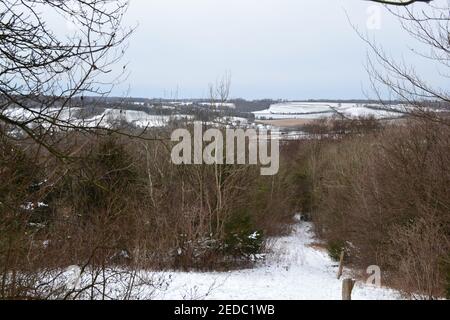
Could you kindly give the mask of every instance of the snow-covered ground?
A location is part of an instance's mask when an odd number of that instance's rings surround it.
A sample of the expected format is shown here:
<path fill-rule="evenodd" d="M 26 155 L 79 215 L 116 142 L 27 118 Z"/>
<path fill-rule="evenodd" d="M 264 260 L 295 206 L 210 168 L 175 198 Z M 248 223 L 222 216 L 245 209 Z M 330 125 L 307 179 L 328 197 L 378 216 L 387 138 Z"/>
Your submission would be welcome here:
<path fill-rule="evenodd" d="M 380 105 L 374 105 L 368 106 L 360 104 L 350 103 L 328 103 L 306 102 L 290 102 L 271 105 L 269 109 L 253 112 L 256 119 L 268 119 L 272 120 L 283 119 L 317 119 L 330 117 L 337 114 L 341 114 L 347 117 L 373 116 L 378 119 L 391 118 L 396 118 L 402 116 L 402 111 L 406 111 L 407 106 L 401 105 L 394 105 L 389 107 L 389 110 L 382 110 L 380 109 L 387 108 Z"/>
<path fill-rule="evenodd" d="M 226 108 L 235 109 L 236 107 L 234 103 L 222 102 L 201 102 L 200 105 L 208 107 L 219 108 Z"/>
<path fill-rule="evenodd" d="M 163 127 L 168 124 L 170 120 L 175 119 L 189 119 L 193 116 L 183 115 L 177 114 L 172 116 L 164 115 L 150 115 L 145 112 L 141 111 L 128 110 L 114 109 L 106 109 L 103 114 L 92 119 L 86 120 L 94 123 L 97 125 L 107 126 L 107 124 L 117 121 L 122 120 L 126 122 L 134 125 L 137 127 Z"/>
<path fill-rule="evenodd" d="M 35 109 L 26 110 L 19 108 L 11 108 L 6 110 L 5 114 L 15 120 L 22 121 L 28 121 L 34 119 L 38 116 L 43 116 L 50 119 L 56 116 L 58 120 L 62 125 L 69 123 L 76 126 L 91 127 L 110 127 L 112 123 L 119 121 L 124 121 L 133 125 L 144 128 L 159 127 L 165 127 L 171 120 L 192 119 L 191 115 L 176 114 L 172 115 L 151 115 L 142 111 L 106 108 L 101 114 L 85 119 L 80 119 L 77 115 L 81 108 L 67 108 L 63 109 L 53 108 L 43 110 Z M 43 126 L 49 126 L 51 123 L 44 123 Z"/>
<path fill-rule="evenodd" d="M 259 300 L 268 299 L 273 300 L 330 299 L 341 299 L 341 292 L 342 280 L 336 280 L 337 266 L 329 257 L 326 252 L 314 248 L 310 246 L 314 241 L 310 223 L 298 222 L 291 235 L 273 240 L 273 246 L 265 261 L 259 263 L 254 269 L 240 270 L 220 273 L 216 272 L 207 273 L 193 272 L 177 272 L 169 274 L 171 280 L 167 290 L 154 292 L 153 299 L 215 299 L 225 300 L 254 299 Z M 391 289 L 374 287 L 358 281 L 352 294 L 353 299 L 401 299 L 400 294 Z"/>
<path fill-rule="evenodd" d="M 37 290 L 37 295 L 55 299 L 59 299 L 69 296 L 78 299 L 118 299 L 191 300 L 341 300 L 342 279 L 336 279 L 337 265 L 329 257 L 325 251 L 313 246 L 314 240 L 311 223 L 297 221 L 290 235 L 270 240 L 271 248 L 264 261 L 258 262 L 254 268 L 224 272 L 193 272 L 167 271 L 163 272 L 136 270 L 109 268 L 105 270 L 86 268 L 82 274 L 80 266 L 71 266 L 64 270 L 50 270 L 42 275 L 42 283 Z M 353 300 L 390 300 L 403 298 L 398 291 L 366 284 L 361 280 L 356 282 L 352 296 Z M 351 270 L 344 270 L 343 278 L 351 276 Z"/>

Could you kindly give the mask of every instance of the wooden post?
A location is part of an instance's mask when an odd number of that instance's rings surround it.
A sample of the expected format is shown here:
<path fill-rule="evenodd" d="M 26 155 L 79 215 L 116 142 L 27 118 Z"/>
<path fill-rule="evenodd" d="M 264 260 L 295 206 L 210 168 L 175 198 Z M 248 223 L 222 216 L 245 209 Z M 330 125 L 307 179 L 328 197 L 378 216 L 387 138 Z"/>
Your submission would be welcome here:
<path fill-rule="evenodd" d="M 337 279 L 340 279 L 341 275 L 342 277 L 343 269 L 343 265 L 344 255 L 344 251 L 342 251 L 340 255 L 340 259 L 338 271 L 337 275 Z"/>
<path fill-rule="evenodd" d="M 355 284 L 355 280 L 353 279 L 348 279 L 348 278 L 343 280 L 342 291 L 342 300 L 351 300 L 351 295 Z"/>

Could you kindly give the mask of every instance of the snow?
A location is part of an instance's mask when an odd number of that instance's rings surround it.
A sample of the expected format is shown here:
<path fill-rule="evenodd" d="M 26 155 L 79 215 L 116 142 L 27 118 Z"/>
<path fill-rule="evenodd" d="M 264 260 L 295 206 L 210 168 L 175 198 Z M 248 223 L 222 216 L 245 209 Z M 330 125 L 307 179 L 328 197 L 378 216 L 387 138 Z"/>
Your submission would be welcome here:
<path fill-rule="evenodd" d="M 401 111 L 405 111 L 407 107 L 403 105 L 395 105 L 389 106 L 389 110 L 386 110 L 387 108 L 380 105 L 372 105 L 368 106 L 360 104 L 348 103 L 329 103 L 307 102 L 289 102 L 287 103 L 280 103 L 272 105 L 268 109 L 260 111 L 253 112 L 256 119 L 311 119 L 327 118 L 337 114 L 341 114 L 347 117 L 353 118 L 363 116 L 367 117 L 372 116 L 378 119 L 402 117 Z M 396 112 L 397 110 L 401 112 Z"/>
<path fill-rule="evenodd" d="M 20 206 L 23 210 L 29 211 L 33 211 L 37 206 L 37 208 L 48 207 L 48 204 L 42 203 L 44 202 L 39 202 L 36 204 L 32 202 L 26 202 L 26 203 Z"/>
<path fill-rule="evenodd" d="M 215 119 L 215 123 L 222 124 L 226 124 L 232 126 L 243 126 L 247 127 L 249 126 L 249 122 L 248 119 L 241 117 L 228 116 L 224 116 L 222 117 L 218 117 Z"/>
<path fill-rule="evenodd" d="M 67 108 L 65 109 L 51 108 L 43 110 L 35 109 L 26 110 L 19 108 L 9 108 L 6 112 L 7 115 L 13 119 L 20 121 L 28 121 L 34 119 L 37 115 L 42 114 L 48 117 L 53 117 L 57 116 L 58 120 L 63 124 L 70 123 L 75 126 L 94 127 L 100 126 L 108 128 L 116 121 L 124 121 L 126 122 L 142 128 L 149 127 L 164 127 L 173 119 L 192 119 L 192 116 L 187 115 L 177 114 L 171 116 L 167 115 L 150 115 L 143 111 L 128 110 L 122 109 L 116 109 L 106 108 L 101 114 L 85 119 L 81 119 L 76 117 L 77 112 L 81 110 L 80 108 Z M 43 125 L 48 127 L 50 123 L 43 123 Z"/>
<path fill-rule="evenodd" d="M 65 272 L 64 272 L 62 276 L 67 278 L 65 280 L 67 289 L 72 290 L 80 289 L 81 275 L 82 270 L 79 266 L 73 265 L 68 267 L 67 268 Z"/>
<path fill-rule="evenodd" d="M 255 255 L 253 260 L 257 261 L 254 268 L 224 272 L 217 272 L 145 271 L 120 269 L 92 270 L 86 268 L 82 274 L 79 266 L 71 266 L 64 270 L 57 270 L 43 274 L 43 282 L 38 291 L 49 298 L 58 299 L 67 294 L 71 289 L 90 288 L 91 284 L 96 288 L 93 299 L 101 299 L 104 291 L 107 299 L 130 299 L 181 300 L 341 300 L 342 279 L 336 279 L 337 264 L 330 259 L 326 252 L 311 245 L 315 242 L 311 223 L 303 222 L 298 218 L 291 234 L 283 237 L 269 239 L 270 249 L 266 254 Z M 403 298 L 400 293 L 392 289 L 370 285 L 359 279 L 356 284 L 351 297 L 355 300 L 390 300 Z M 89 291 L 82 290 L 76 299 L 87 299 L 92 298 Z M 351 270 L 345 269 L 343 278 L 351 276 Z M 134 287 L 130 289 L 130 281 L 134 282 Z"/>
<path fill-rule="evenodd" d="M 192 106 L 193 104 L 193 102 L 187 101 L 172 101 L 168 103 L 170 104 L 180 106 Z"/>
<path fill-rule="evenodd" d="M 328 300 L 341 299 L 341 292 L 342 280 L 336 280 L 337 266 L 328 256 L 326 252 L 314 248 L 309 245 L 314 242 L 311 224 L 299 221 L 291 235 L 272 240 L 273 245 L 264 262 L 259 262 L 256 268 L 236 271 L 203 273 L 197 272 L 178 272 L 170 273 L 170 283 L 166 290 L 154 293 L 154 299 L 197 299 L 230 300 L 250 299 L 261 300 L 296 300 L 309 299 Z M 353 292 L 353 300 L 379 300 L 401 299 L 400 294 L 394 290 L 372 286 L 358 281 Z M 344 275 L 348 274 L 349 270 L 345 270 Z"/>
<path fill-rule="evenodd" d="M 272 113 L 284 114 L 301 113 L 299 114 L 327 112 L 333 111 L 328 106 L 332 104 L 323 103 L 325 104 L 319 103 L 310 103 L 292 102 L 287 103 L 281 103 L 275 104 L 270 106 L 268 110 Z M 259 112 L 254 112 L 257 113 L 264 112 L 263 110 Z"/>
<path fill-rule="evenodd" d="M 403 113 L 394 111 L 399 109 L 401 112 L 401 107 L 395 106 L 391 107 L 392 111 L 388 110 L 383 110 L 371 108 L 363 106 L 351 106 L 353 107 L 342 108 L 341 112 L 347 117 L 352 118 L 364 117 L 368 117 L 372 116 L 378 119 L 389 118 L 397 118 L 403 116 Z"/>
<path fill-rule="evenodd" d="M 134 125 L 137 127 L 163 127 L 168 124 L 171 119 L 188 119 L 192 116 L 184 115 L 179 115 L 179 114 L 171 116 L 163 115 L 150 115 L 145 112 L 141 111 L 128 110 L 118 109 L 106 109 L 101 115 L 85 120 L 85 125 L 90 124 L 94 126 L 100 125 L 101 126 L 107 126 L 114 121 L 118 121 L 122 120 L 126 122 Z"/>
<path fill-rule="evenodd" d="M 63 108 L 65 109 L 57 108 L 44 108 L 46 109 L 31 108 L 27 110 L 22 108 L 12 107 L 5 110 L 5 115 L 17 121 L 28 121 L 34 119 L 40 115 L 48 117 L 53 117 L 57 116 L 60 121 L 68 121 L 73 118 L 76 113 L 81 109 L 79 108 Z"/>
<path fill-rule="evenodd" d="M 259 234 L 256 230 L 254 233 L 253 233 L 249 236 L 248 237 L 249 239 L 256 240 L 258 238 Z"/>
<path fill-rule="evenodd" d="M 222 102 L 203 102 L 199 104 L 202 106 L 207 106 L 217 108 L 221 107 L 222 108 L 226 108 L 235 109 L 236 107 L 234 103 Z"/>

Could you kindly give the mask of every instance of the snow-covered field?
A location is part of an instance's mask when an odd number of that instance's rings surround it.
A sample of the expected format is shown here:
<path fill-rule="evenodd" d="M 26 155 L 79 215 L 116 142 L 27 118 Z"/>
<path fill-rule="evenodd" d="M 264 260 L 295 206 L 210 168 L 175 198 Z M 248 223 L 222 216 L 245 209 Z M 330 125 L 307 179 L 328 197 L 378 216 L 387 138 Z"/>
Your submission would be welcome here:
<path fill-rule="evenodd" d="M 199 104 L 206 107 L 221 108 L 226 108 L 235 109 L 236 107 L 234 103 L 220 102 L 202 102 Z"/>
<path fill-rule="evenodd" d="M 298 222 L 291 235 L 273 240 L 273 246 L 265 261 L 260 263 L 253 269 L 224 272 L 201 273 L 197 272 L 180 272 L 170 273 L 171 280 L 167 290 L 154 292 L 154 299 L 215 299 L 226 300 L 253 299 L 290 300 L 313 299 L 328 300 L 341 299 L 341 292 L 342 280 L 336 280 L 337 266 L 329 257 L 326 252 L 315 249 L 309 245 L 314 241 L 310 223 Z M 353 299 L 401 299 L 400 294 L 391 289 L 374 287 L 357 281 L 353 294 Z"/>
<path fill-rule="evenodd" d="M 101 125 L 105 125 L 105 123 L 112 123 L 115 121 L 121 121 L 121 120 L 134 125 L 137 127 L 162 127 L 168 124 L 170 120 L 175 119 L 190 119 L 192 116 L 176 114 L 172 116 L 154 115 L 150 115 L 145 112 L 141 111 L 128 110 L 112 109 L 106 109 L 102 115 L 98 116 L 93 119 L 85 120 L 94 123 L 98 123 Z"/>
<path fill-rule="evenodd" d="M 85 119 L 80 119 L 77 115 L 81 109 L 79 108 L 67 108 L 63 110 L 56 108 L 42 110 L 36 109 L 24 110 L 20 108 L 10 108 L 4 113 L 13 119 L 20 121 L 28 121 L 34 119 L 39 116 L 51 119 L 51 118 L 56 117 L 61 124 L 69 123 L 74 126 L 95 127 L 110 127 L 114 122 L 123 121 L 141 128 L 162 127 L 166 126 L 171 120 L 178 119 L 192 119 L 192 116 L 179 114 L 171 115 L 151 115 L 145 112 L 132 110 L 114 109 L 106 108 L 101 114 Z M 49 125 L 49 123 L 44 123 L 44 125 Z"/>
<path fill-rule="evenodd" d="M 334 115 L 341 114 L 348 118 L 364 116 L 373 116 L 378 119 L 395 118 L 402 116 L 401 111 L 405 111 L 406 106 L 400 105 L 394 105 L 389 107 L 389 110 L 379 110 L 384 107 L 377 105 L 366 106 L 361 104 L 349 103 L 328 103 L 306 102 L 289 102 L 271 105 L 268 109 L 254 112 L 255 118 L 260 120 L 264 119 L 268 120 L 287 119 L 317 119 L 330 117 Z M 396 112 L 397 110 L 401 112 Z"/>

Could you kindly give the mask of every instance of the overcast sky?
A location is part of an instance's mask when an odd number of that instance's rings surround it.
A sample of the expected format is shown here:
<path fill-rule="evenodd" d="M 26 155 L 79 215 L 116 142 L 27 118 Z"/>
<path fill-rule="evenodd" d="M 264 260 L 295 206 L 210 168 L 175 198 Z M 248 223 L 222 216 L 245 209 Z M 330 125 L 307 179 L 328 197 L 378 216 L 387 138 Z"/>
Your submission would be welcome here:
<path fill-rule="evenodd" d="M 190 97 L 207 98 L 208 84 L 227 72 L 231 74 L 232 83 L 231 96 L 252 99 L 261 98 L 308 99 L 326 98 L 347 99 L 365 97 L 364 90 L 370 91 L 365 65 L 367 48 L 351 27 L 346 12 L 353 24 L 383 45 L 390 52 L 409 58 L 406 35 L 385 8 L 362 0 L 150 0 L 132 0 L 125 22 L 129 25 L 138 24 L 138 28 L 130 40 L 130 46 L 123 61 L 129 63 L 130 76 L 122 87 L 115 89 L 115 94 L 122 94 L 124 89 L 130 87 L 129 96 L 140 97 L 186 98 Z M 376 6 L 379 10 L 381 19 L 377 30 Z M 412 58 L 411 63 L 420 64 Z"/>

